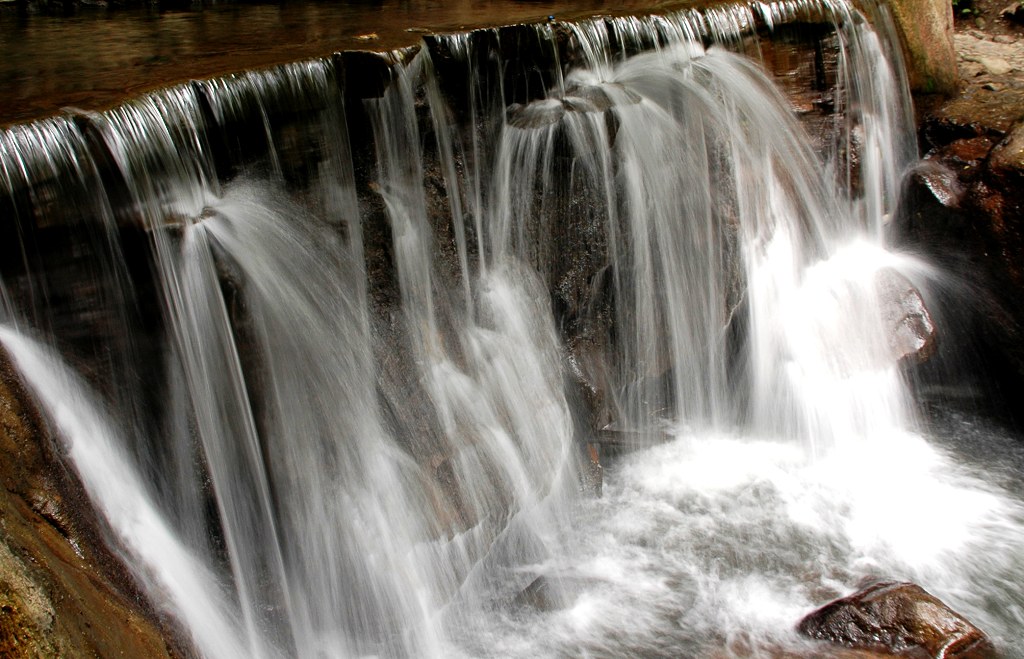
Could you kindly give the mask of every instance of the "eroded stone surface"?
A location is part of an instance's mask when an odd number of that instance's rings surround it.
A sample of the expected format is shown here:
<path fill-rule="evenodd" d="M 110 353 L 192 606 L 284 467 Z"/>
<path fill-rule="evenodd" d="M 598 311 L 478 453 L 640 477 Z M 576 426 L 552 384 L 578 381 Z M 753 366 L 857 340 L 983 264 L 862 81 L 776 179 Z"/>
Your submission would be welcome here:
<path fill-rule="evenodd" d="M 13 659 L 33 657 L 178 657 L 184 653 L 168 646 L 164 638 L 169 630 L 163 628 L 112 555 L 101 545 L 97 523 L 74 477 L 63 471 L 47 446 L 48 439 L 5 356 L 0 353 L 0 483 L 4 484 L 0 496 L 0 656 Z"/>

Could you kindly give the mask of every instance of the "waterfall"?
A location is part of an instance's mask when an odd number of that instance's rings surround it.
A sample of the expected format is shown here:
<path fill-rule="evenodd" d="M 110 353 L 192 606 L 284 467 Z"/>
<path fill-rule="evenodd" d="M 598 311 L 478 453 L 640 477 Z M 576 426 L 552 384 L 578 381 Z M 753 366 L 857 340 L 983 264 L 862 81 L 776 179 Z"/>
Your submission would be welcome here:
<path fill-rule="evenodd" d="M 695 656 L 809 647 L 791 630 L 821 593 L 839 593 L 870 573 L 915 578 L 975 618 L 1009 651 L 1024 651 L 1012 635 L 1024 622 L 1015 545 L 1024 540 L 1024 503 L 926 440 L 893 346 L 885 283 L 895 277 L 926 292 L 940 270 L 885 245 L 903 174 L 917 158 L 910 101 L 885 8 L 871 7 L 871 20 L 839 0 L 799 0 L 426 36 L 420 47 L 382 54 L 348 53 L 167 88 L 101 113 L 74 113 L 0 131 L 0 208 L 5 242 L 0 295 L 0 340 L 111 531 L 110 541 L 159 611 L 180 623 L 199 654 L 206 657 L 499 656 Z M 765 70 L 763 37 L 805 21 L 828 26 L 810 37 L 819 50 L 820 108 L 799 112 Z M 598 444 L 632 452 L 608 458 L 604 498 L 585 493 Z M 832 132 L 811 139 L 809 113 Z"/>

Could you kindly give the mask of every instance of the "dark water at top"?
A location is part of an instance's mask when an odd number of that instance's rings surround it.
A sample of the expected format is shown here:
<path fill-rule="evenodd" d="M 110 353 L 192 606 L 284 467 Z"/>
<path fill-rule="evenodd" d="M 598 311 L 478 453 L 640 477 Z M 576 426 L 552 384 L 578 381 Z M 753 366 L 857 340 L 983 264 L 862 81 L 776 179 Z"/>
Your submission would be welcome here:
<path fill-rule="evenodd" d="M 121 10 L 84 10 L 72 16 L 33 15 L 0 6 L 0 126 L 50 115 L 67 106 L 101 110 L 140 92 L 176 82 L 325 55 L 338 50 L 387 50 L 415 44 L 424 32 L 459 31 L 475 27 L 542 21 L 552 14 L 561 20 L 597 13 L 624 13 L 659 10 L 685 3 L 654 0 L 585 0 L 551 1 L 457 0 L 449 3 L 436 0 L 363 1 L 359 2 L 324 2 L 302 1 L 277 4 L 226 4 L 191 11 Z"/>

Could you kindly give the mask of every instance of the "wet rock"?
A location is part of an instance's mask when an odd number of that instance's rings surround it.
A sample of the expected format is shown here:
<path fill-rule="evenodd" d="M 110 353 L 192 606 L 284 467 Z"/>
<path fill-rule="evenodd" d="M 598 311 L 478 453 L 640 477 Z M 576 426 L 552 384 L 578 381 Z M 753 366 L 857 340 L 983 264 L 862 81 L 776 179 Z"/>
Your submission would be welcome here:
<path fill-rule="evenodd" d="M 829 659 L 892 659 L 893 655 L 887 652 L 878 652 L 848 648 L 834 647 L 829 648 L 827 655 L 823 654 L 818 648 L 812 650 L 788 648 L 775 646 L 755 645 L 742 641 L 733 641 L 724 649 L 710 655 L 707 659 L 821 659 L 825 656 Z"/>
<path fill-rule="evenodd" d="M 522 129 L 537 129 L 552 125 L 560 121 L 565 113 L 566 109 L 562 101 L 558 99 L 544 99 L 546 100 L 535 101 L 526 105 L 516 104 L 509 106 L 506 113 L 508 125 Z"/>
<path fill-rule="evenodd" d="M 520 609 L 531 609 L 544 612 L 555 610 L 560 607 L 555 592 L 556 588 L 551 579 L 542 575 L 533 581 L 514 598 L 512 603 L 513 607 Z"/>
<path fill-rule="evenodd" d="M 994 253 L 999 255 L 1004 269 L 1017 290 L 1012 296 L 1018 300 L 1024 289 L 1024 121 L 1021 121 L 992 151 L 987 162 L 987 170 L 982 173 L 982 180 L 974 188 L 975 203 L 987 221 L 987 228 Z"/>
<path fill-rule="evenodd" d="M 809 614 L 798 624 L 798 630 L 809 638 L 827 641 L 854 649 L 885 653 L 891 656 L 930 657 L 949 659 L 983 659 L 997 656 L 994 648 L 984 633 L 959 614 L 949 608 L 938 599 L 915 584 L 881 581 L 872 584 L 847 597 L 836 600 Z"/>
<path fill-rule="evenodd" d="M 604 88 L 597 86 L 577 86 L 567 89 L 564 99 L 553 98 L 537 100 L 525 105 L 516 103 L 509 106 L 506 111 L 506 117 L 510 126 L 523 129 L 535 129 L 553 125 L 562 119 L 566 112 L 593 113 L 603 113 L 618 104 L 638 104 L 641 99 L 639 95 L 618 85 L 610 84 Z"/>
<path fill-rule="evenodd" d="M 597 497 L 601 497 L 603 493 L 603 467 L 600 461 L 600 444 L 595 442 L 589 442 L 584 445 L 583 450 L 583 455 L 580 478 L 582 491 L 591 496 Z"/>
<path fill-rule="evenodd" d="M 939 292 L 930 311 L 942 319 L 941 347 L 925 366 L 914 369 L 914 379 L 923 392 L 933 385 L 941 387 L 953 382 L 971 384 L 976 403 L 987 407 L 991 413 L 1019 424 L 1024 417 L 1024 410 L 1017 402 L 1024 383 L 1024 308 L 1020 303 L 1024 290 L 1024 186 L 1010 157 L 1012 140 L 1004 140 L 1006 160 L 989 157 L 997 140 L 990 133 L 937 147 L 929 154 L 929 160 L 909 177 L 902 195 L 901 209 L 890 228 L 893 242 L 944 265 L 952 280 L 972 293 L 955 301 Z M 923 168 L 931 170 L 931 176 L 920 175 Z"/>
<path fill-rule="evenodd" d="M 642 99 L 638 94 L 616 83 L 606 83 L 600 86 L 594 85 L 575 85 L 568 88 L 565 93 L 567 106 L 570 110 L 579 111 L 602 112 L 606 111 L 617 105 L 634 105 L 640 103 Z"/>
<path fill-rule="evenodd" d="M 185 656 L 182 647 L 169 646 L 165 638 L 175 638 L 175 633 L 166 627 L 148 607 L 119 562 L 106 548 L 99 534 L 99 522 L 88 508 L 88 501 L 73 475 L 66 472 L 52 449 L 50 441 L 4 355 L 0 354 L 0 505 L 0 656 L 8 658 L 114 656 L 149 657 Z"/>
<path fill-rule="evenodd" d="M 572 601 L 574 593 L 578 593 L 584 589 L 595 584 L 595 580 L 575 575 L 541 575 L 535 579 L 512 599 L 512 607 L 523 610 L 532 610 L 544 612 L 548 612 L 566 608 Z"/>
<path fill-rule="evenodd" d="M 954 208 L 959 206 L 964 194 L 963 188 L 956 172 L 950 168 L 934 161 L 930 162 L 926 161 L 916 168 L 912 175 L 916 183 L 927 189 L 935 200 L 945 207 Z M 986 156 L 991 146 L 991 142 L 984 138 L 978 138 L 974 140 L 963 140 L 956 143 L 952 152 L 959 163 L 966 165 L 975 163 Z"/>
<path fill-rule="evenodd" d="M 993 149 L 989 163 L 989 168 L 995 177 L 1004 179 L 1017 178 L 1024 178 L 1024 122 L 1020 122 L 1004 140 Z"/>
<path fill-rule="evenodd" d="M 884 320 L 888 329 L 888 340 L 893 357 L 900 362 L 922 363 L 934 355 L 936 347 L 936 330 L 930 314 L 919 292 L 911 282 L 895 271 L 887 269 L 878 273 L 877 284 L 882 303 L 882 311 Z"/>
<path fill-rule="evenodd" d="M 1024 49 L 1019 38 L 1006 36 L 997 39 L 983 33 L 971 32 L 956 35 L 962 67 L 979 66 L 978 75 L 959 98 L 932 112 L 922 129 L 931 168 L 945 166 L 959 181 L 960 195 L 955 205 L 946 204 L 923 179 L 915 175 L 905 197 L 908 211 L 902 214 L 896 242 L 906 241 L 914 249 L 950 266 L 953 275 L 976 291 L 967 304 L 943 307 L 944 329 L 943 345 L 953 346 L 972 345 L 973 356 L 965 360 L 946 350 L 920 374 L 941 381 L 952 371 L 960 381 L 986 382 L 978 399 L 1018 422 L 1023 414 L 1015 401 L 1024 381 L 1024 310 L 1019 302 L 1024 294 L 1024 111 L 1024 91 L 1020 71 L 1024 71 Z M 1002 76 L 993 75 L 979 63 L 993 59 L 1005 61 L 1014 69 Z"/>

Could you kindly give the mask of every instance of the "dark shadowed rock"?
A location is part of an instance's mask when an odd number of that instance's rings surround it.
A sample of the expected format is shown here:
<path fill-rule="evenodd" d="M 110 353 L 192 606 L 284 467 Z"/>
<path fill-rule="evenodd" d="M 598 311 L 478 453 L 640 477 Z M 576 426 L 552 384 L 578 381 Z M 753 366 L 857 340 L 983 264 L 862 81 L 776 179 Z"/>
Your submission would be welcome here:
<path fill-rule="evenodd" d="M 1004 115 L 994 113 L 990 123 L 945 123 L 951 115 L 946 112 L 944 121 L 926 123 L 924 135 L 932 144 L 926 159 L 907 175 L 901 197 L 901 208 L 888 228 L 892 243 L 942 265 L 948 282 L 971 293 L 956 300 L 939 289 L 929 301 L 933 318 L 941 318 L 941 345 L 925 369 L 915 369 L 916 382 L 924 387 L 969 382 L 979 388 L 977 399 L 997 414 L 1020 418 L 1021 408 L 1015 401 L 1024 381 L 1024 309 L 1020 303 L 1024 281 L 1024 178 L 1013 162 L 1015 129 L 1003 134 Z M 970 115 L 971 121 L 984 121 L 984 108 L 976 108 Z"/>
<path fill-rule="evenodd" d="M 798 630 L 810 638 L 832 642 L 850 648 L 907 657 L 930 657 L 948 659 L 981 659 L 997 656 L 994 648 L 984 633 L 959 614 L 915 584 L 882 581 L 874 583 L 851 595 L 832 602 L 806 616 L 798 625 Z"/>
<path fill-rule="evenodd" d="M 895 271 L 887 269 L 880 272 L 877 277 L 877 284 L 882 303 L 882 312 L 888 333 L 887 337 L 893 356 L 900 361 L 910 361 L 918 363 L 925 361 L 934 354 L 936 346 L 936 330 L 929 312 L 917 288 L 907 279 Z"/>
<path fill-rule="evenodd" d="M 1000 15 L 1004 20 L 1011 21 L 1020 24 L 1024 24 L 1024 4 L 1015 1 L 1008 4 L 1005 8 L 1001 10 Z"/>

